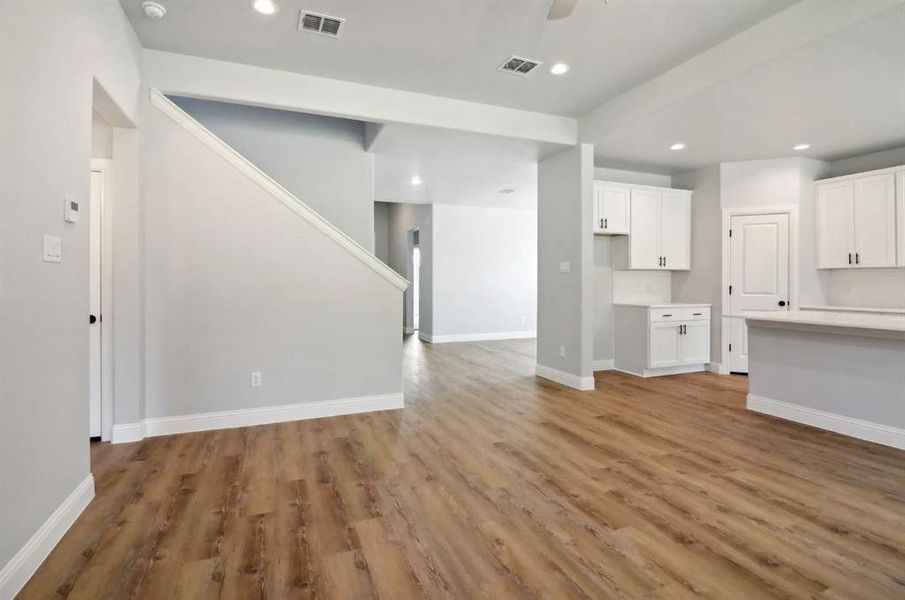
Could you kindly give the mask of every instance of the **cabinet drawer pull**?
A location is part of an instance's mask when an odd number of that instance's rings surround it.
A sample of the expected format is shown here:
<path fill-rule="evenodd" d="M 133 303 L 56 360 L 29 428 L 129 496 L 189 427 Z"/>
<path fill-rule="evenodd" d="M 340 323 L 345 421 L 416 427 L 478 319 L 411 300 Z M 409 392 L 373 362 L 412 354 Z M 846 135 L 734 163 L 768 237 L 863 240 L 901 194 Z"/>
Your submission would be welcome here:
<path fill-rule="evenodd" d="M 665 317 L 671 317 L 674 315 L 670 314 L 663 314 L 660 316 Z"/>
<path fill-rule="evenodd" d="M 704 313 L 697 312 L 692 314 L 694 315 L 692 316 L 702 316 L 703 314 Z"/>

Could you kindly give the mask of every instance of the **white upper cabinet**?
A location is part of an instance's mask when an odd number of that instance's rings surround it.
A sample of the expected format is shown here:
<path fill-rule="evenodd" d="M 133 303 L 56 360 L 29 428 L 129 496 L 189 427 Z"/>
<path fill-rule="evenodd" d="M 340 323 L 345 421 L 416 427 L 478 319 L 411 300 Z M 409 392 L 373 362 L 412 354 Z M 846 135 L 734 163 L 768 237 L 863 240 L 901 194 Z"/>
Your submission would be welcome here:
<path fill-rule="evenodd" d="M 641 186 L 630 186 L 628 229 L 628 239 L 618 237 L 614 242 L 614 268 L 621 269 L 672 270 L 688 270 L 690 266 L 691 210 L 691 191 Z"/>
<path fill-rule="evenodd" d="M 630 215 L 631 228 L 628 240 L 630 265 L 626 268 L 641 269 L 662 269 L 663 265 L 660 243 L 661 230 L 660 223 L 660 192 L 643 189 L 634 189 L 631 194 Z"/>
<path fill-rule="evenodd" d="M 629 215 L 630 187 L 626 185 L 594 181 L 594 234 L 624 235 L 629 233 Z"/>
<path fill-rule="evenodd" d="M 663 257 L 664 267 L 671 270 L 690 270 L 691 197 L 689 193 L 682 191 L 663 191 L 660 195 L 660 253 Z"/>
<path fill-rule="evenodd" d="M 853 263 L 854 235 L 853 213 L 854 209 L 854 181 L 843 181 L 830 184 L 819 185 L 817 191 L 817 242 L 818 268 L 846 268 Z"/>
<path fill-rule="evenodd" d="M 834 179 L 817 185 L 816 211 L 817 267 L 823 269 L 885 267 L 893 267 L 897 264 L 896 199 L 896 174 L 892 172 L 883 172 L 878 174 L 854 176 Z"/>

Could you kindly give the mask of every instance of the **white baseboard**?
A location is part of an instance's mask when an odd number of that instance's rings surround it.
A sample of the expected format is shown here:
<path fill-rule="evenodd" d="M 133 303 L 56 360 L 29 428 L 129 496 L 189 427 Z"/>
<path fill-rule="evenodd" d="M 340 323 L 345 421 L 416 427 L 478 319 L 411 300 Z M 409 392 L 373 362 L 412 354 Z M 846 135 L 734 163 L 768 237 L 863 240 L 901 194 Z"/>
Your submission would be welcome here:
<path fill-rule="evenodd" d="M 145 432 L 144 421 L 135 423 L 121 424 L 114 424 L 112 428 L 111 442 L 115 444 L 122 443 L 127 443 L 139 441 L 145 437 Z"/>
<path fill-rule="evenodd" d="M 25 585 L 94 497 L 94 480 L 92 474 L 85 477 L 23 546 L 0 571 L 0 599 L 4 600 L 14 598 Z"/>
<path fill-rule="evenodd" d="M 599 359 L 593 361 L 593 371 L 603 371 L 614 370 L 614 359 Z"/>
<path fill-rule="evenodd" d="M 468 342 L 535 338 L 536 336 L 536 331 L 515 331 L 513 332 L 496 332 L 484 333 L 462 334 L 447 334 L 441 335 L 419 334 L 420 339 L 432 343 Z"/>
<path fill-rule="evenodd" d="M 707 370 L 707 365 L 703 364 L 695 364 L 691 365 L 682 365 L 670 367 L 652 368 L 646 368 L 641 372 L 637 372 L 621 368 L 616 368 L 617 371 L 636 376 L 645 378 L 662 376 L 686 374 L 701 372 Z"/>
<path fill-rule="evenodd" d="M 537 376 L 554 381 L 568 387 L 583 391 L 595 390 L 594 377 L 583 377 L 562 371 L 536 363 L 535 371 Z"/>
<path fill-rule="evenodd" d="M 720 374 L 722 367 L 721 363 L 711 362 L 707 364 L 706 370 L 716 374 Z"/>
<path fill-rule="evenodd" d="M 750 410 L 846 435 L 851 437 L 901 449 L 905 449 L 905 429 L 893 427 L 785 402 L 748 393 L 746 407 Z"/>
<path fill-rule="evenodd" d="M 403 330 L 404 335 L 407 335 L 414 334 L 414 330 L 415 331 L 413 327 L 404 327 Z"/>
<path fill-rule="evenodd" d="M 265 407 L 146 419 L 139 423 L 114 427 L 113 443 L 136 441 L 143 438 L 134 436 L 139 432 L 147 437 L 261 425 L 284 422 L 404 408 L 404 397 L 401 393 Z M 118 427 L 125 432 L 117 438 Z"/>

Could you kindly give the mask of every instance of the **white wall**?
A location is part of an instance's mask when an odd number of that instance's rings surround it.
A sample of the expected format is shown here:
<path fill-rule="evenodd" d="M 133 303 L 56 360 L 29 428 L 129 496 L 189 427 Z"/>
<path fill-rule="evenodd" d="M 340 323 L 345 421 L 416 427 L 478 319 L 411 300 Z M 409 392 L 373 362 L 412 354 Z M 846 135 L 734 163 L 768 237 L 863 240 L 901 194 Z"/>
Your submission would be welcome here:
<path fill-rule="evenodd" d="M 535 210 L 435 204 L 433 210 L 433 336 L 441 341 L 446 336 L 463 336 L 487 334 L 532 334 L 536 330 L 537 266 L 537 215 Z"/>
<path fill-rule="evenodd" d="M 374 249 L 374 163 L 373 156 L 363 150 L 364 122 L 219 102 L 173 97 L 175 103 L 305 203 L 368 250 Z"/>
<path fill-rule="evenodd" d="M 113 159 L 113 129 L 109 122 L 96 110 L 93 110 L 92 117 L 92 135 L 91 133 L 92 149 L 91 158 Z"/>
<path fill-rule="evenodd" d="M 145 418 L 153 418 L 396 393 L 401 393 L 401 291 L 271 196 L 251 180 L 148 103 L 143 114 L 143 160 L 146 171 L 155 175 L 145 180 L 146 373 Z M 250 371 L 262 371 L 263 386 L 256 390 L 249 386 Z"/>
<path fill-rule="evenodd" d="M 93 78 L 100 82 L 127 118 L 135 119 L 140 81 L 140 46 L 117 1 L 30 2 L 0 3 L 0 191 L 0 379 L 0 570 L 89 473 L 88 418 L 88 332 L 87 218 L 77 225 L 63 223 L 63 197 L 74 196 L 88 206 L 91 147 Z M 61 264 L 42 263 L 42 240 L 45 233 L 62 237 L 63 258 Z M 16 590 L 3 589 L 0 595 L 14 594 Z"/>
<path fill-rule="evenodd" d="M 582 144 L 542 159 L 538 166 L 538 320 L 537 365 L 584 378 L 592 377 L 593 345 L 593 235 L 592 230 L 593 208 L 593 146 Z M 570 263 L 570 273 L 561 273 L 559 265 L 564 262 Z M 564 347 L 566 356 L 560 357 L 560 347 Z"/>

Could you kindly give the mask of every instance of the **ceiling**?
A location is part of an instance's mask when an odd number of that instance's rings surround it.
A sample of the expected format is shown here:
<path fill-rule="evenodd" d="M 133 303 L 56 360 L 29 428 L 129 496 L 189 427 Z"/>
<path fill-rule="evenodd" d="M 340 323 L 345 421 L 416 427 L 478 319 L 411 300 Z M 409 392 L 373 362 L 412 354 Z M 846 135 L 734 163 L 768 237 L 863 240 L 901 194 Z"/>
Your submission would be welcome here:
<path fill-rule="evenodd" d="M 905 144 L 905 5 L 899 5 L 823 38 L 779 58 L 631 122 L 595 140 L 595 163 L 615 167 L 670 173 L 726 161 L 802 156 L 831 161 Z M 686 143 L 686 149 L 675 153 L 667 148 L 676 141 Z M 795 153 L 792 146 L 809 142 L 811 149 Z"/>
<path fill-rule="evenodd" d="M 537 159 L 556 149 L 552 145 L 495 136 L 413 125 L 387 124 L 383 128 L 370 148 L 375 160 L 375 201 L 479 205 L 516 208 L 532 208 L 536 206 L 537 177 Z M 417 174 L 424 182 L 419 186 L 413 186 L 410 179 Z M 511 193 L 499 193 L 504 189 L 513 189 Z"/>
<path fill-rule="evenodd" d="M 253 12 L 249 0 L 159 0 L 169 10 L 165 18 L 157 22 L 144 16 L 140 0 L 120 0 L 144 47 L 509 107 L 576 117 L 792 4 L 794 0 L 734 0 L 726 3 L 709 0 L 585 0 L 578 3 L 571 17 L 553 22 L 545 19 L 551 0 L 495 0 L 479 1 L 441 0 L 310 0 L 281 0 L 281 11 L 270 19 Z M 342 36 L 338 39 L 296 31 L 300 9 L 347 18 Z M 568 62 L 573 70 L 558 78 L 542 66 L 526 77 L 500 73 L 496 68 L 513 54 L 543 61 L 546 66 L 558 61 Z"/>

